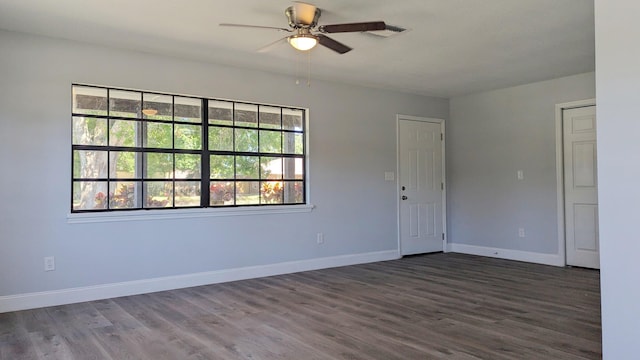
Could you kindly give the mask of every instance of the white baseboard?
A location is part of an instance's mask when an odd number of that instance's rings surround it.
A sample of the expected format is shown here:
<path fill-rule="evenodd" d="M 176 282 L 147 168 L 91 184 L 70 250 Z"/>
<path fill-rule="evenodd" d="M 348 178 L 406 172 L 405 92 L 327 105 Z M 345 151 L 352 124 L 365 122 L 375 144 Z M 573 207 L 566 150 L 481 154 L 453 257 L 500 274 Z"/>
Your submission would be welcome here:
<path fill-rule="evenodd" d="M 447 245 L 447 250 L 450 252 L 490 257 L 527 262 L 555 266 L 565 266 L 564 260 L 557 254 L 549 254 L 530 252 L 515 250 L 478 246 L 462 244 L 451 243 Z"/>
<path fill-rule="evenodd" d="M 4 296 L 0 296 L 0 313 L 89 301 L 154 292 L 233 281 L 321 269 L 335 267 L 398 259 L 400 256 L 397 250 L 385 251 L 320 258 L 230 269 L 133 281 L 50 291 Z"/>

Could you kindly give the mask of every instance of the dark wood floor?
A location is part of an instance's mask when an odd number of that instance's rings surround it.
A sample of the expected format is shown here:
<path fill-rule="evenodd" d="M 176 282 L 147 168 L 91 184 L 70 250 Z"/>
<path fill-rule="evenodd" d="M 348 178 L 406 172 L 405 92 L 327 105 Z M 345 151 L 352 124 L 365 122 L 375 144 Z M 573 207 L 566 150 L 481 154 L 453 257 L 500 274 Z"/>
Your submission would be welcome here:
<path fill-rule="evenodd" d="M 599 271 L 574 268 L 559 268 L 457 254 L 433 254 L 386 262 L 322 270 L 62 306 L 0 314 L 0 359 L 173 359 L 511 359 L 601 359 L 601 341 Z"/>

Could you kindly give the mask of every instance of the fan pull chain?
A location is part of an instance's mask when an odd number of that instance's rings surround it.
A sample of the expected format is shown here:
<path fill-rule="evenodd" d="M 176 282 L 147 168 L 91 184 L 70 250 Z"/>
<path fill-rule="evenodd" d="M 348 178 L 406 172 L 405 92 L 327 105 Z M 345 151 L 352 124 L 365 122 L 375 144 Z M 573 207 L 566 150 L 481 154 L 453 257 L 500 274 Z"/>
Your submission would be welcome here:
<path fill-rule="evenodd" d="M 308 63 L 307 82 L 307 86 L 309 87 L 311 86 L 311 82 L 310 78 L 311 74 L 311 51 L 308 51 Z"/>
<path fill-rule="evenodd" d="M 295 77 L 295 84 L 299 86 L 300 80 L 299 81 L 300 76 L 300 54 L 296 52 L 295 59 L 296 66 Z"/>
<path fill-rule="evenodd" d="M 298 52 L 296 55 L 296 59 L 295 84 L 298 85 L 300 84 L 300 77 L 301 57 L 304 55 Z M 307 55 L 307 86 L 311 88 L 311 51 L 306 51 Z"/>

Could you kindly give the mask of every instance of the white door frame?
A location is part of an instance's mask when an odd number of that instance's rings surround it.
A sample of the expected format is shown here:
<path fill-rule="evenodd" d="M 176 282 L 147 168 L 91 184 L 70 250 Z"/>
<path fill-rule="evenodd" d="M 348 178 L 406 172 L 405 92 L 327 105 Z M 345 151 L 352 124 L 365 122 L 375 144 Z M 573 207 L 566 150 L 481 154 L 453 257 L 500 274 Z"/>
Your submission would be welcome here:
<path fill-rule="evenodd" d="M 585 100 L 556 104 L 556 163 L 557 185 L 557 191 L 558 245 L 558 253 L 560 262 L 559 266 L 566 266 L 566 245 L 565 222 L 565 206 L 564 202 L 565 198 L 564 185 L 564 161 L 563 130 L 563 110 L 591 106 L 596 106 L 596 98 Z"/>
<path fill-rule="evenodd" d="M 443 239 L 443 252 L 448 252 L 447 245 L 448 234 L 446 225 L 447 223 L 446 212 L 446 188 L 447 190 L 446 182 L 445 143 L 446 139 L 445 132 L 445 122 L 443 119 L 420 117 L 397 114 L 396 117 L 396 168 L 396 195 L 397 217 L 397 232 L 398 254 L 401 258 L 402 250 L 400 228 L 400 215 L 401 193 L 399 186 L 400 168 L 400 121 L 405 120 L 427 122 L 440 124 L 441 133 L 443 137 L 441 142 L 442 158 L 442 181 L 444 185 L 442 191 L 442 222 L 444 238 Z"/>

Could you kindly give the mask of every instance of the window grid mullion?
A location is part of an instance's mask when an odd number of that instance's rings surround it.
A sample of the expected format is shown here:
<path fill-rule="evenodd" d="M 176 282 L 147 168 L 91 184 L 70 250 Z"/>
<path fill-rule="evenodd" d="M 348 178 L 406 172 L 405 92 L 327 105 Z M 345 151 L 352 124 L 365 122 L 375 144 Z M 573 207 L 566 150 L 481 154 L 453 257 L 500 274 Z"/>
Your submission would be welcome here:
<path fill-rule="evenodd" d="M 306 190 L 307 178 L 306 163 L 306 159 L 307 149 L 307 128 L 306 130 L 307 123 L 306 118 L 307 120 L 307 114 L 306 110 L 302 110 L 302 134 L 303 138 L 302 143 L 302 150 L 303 156 L 301 157 L 302 175 L 303 173 L 302 180 L 303 185 L 302 190 L 302 203 L 306 203 L 307 199 L 306 198 L 307 191 Z M 294 176 L 295 179 L 295 173 Z"/>
<path fill-rule="evenodd" d="M 175 125 L 176 127 L 175 118 L 175 96 L 171 96 L 172 102 L 172 118 L 171 116 L 172 122 L 171 121 L 172 128 L 172 132 L 171 136 L 172 142 L 172 146 L 171 150 L 172 150 L 173 169 L 171 182 L 172 184 L 172 208 L 176 208 L 176 166 L 175 151 L 176 149 L 175 144 L 176 130 Z"/>
<path fill-rule="evenodd" d="M 237 177 L 237 163 L 236 142 L 236 126 L 235 128 L 236 122 L 236 102 L 232 102 L 232 123 L 233 127 L 232 142 L 232 150 L 234 154 L 233 157 L 233 187 L 234 191 L 233 202 L 234 205 L 238 205 L 237 202 L 238 191 L 237 184 L 238 184 Z"/>
<path fill-rule="evenodd" d="M 200 192 L 201 196 L 200 207 L 206 207 L 210 206 L 210 153 L 208 135 L 209 132 L 208 99 L 201 99 L 201 136 L 202 140 L 201 171 L 201 190 Z"/>
<path fill-rule="evenodd" d="M 281 190 L 282 194 L 281 195 L 284 203 L 285 198 L 284 193 L 285 185 L 285 181 L 284 183 L 286 169 L 285 168 L 285 160 L 284 162 L 285 157 L 281 156 L 284 154 L 285 147 L 284 149 L 284 142 L 283 121 L 284 111 L 282 107 L 280 109 L 280 115 L 279 119 L 280 123 L 279 125 L 280 133 L 280 157 L 282 173 L 281 176 L 281 180 L 283 185 Z"/>
<path fill-rule="evenodd" d="M 263 184 L 262 181 L 262 175 L 261 166 L 263 155 L 258 155 L 258 204 L 263 204 L 262 193 L 261 189 Z M 260 154 L 260 150 L 262 149 L 261 144 L 260 120 L 260 105 L 258 105 L 256 110 L 257 110 L 256 117 L 257 115 L 257 124 L 256 129 L 258 140 L 258 154 Z"/>
<path fill-rule="evenodd" d="M 110 211 L 111 205 L 111 180 L 110 167 L 111 155 L 112 151 L 109 149 L 107 149 L 107 165 L 106 174 L 107 182 L 106 206 L 105 208 Z M 107 132 L 106 130 L 107 146 L 111 145 L 110 144 L 110 132 L 111 127 L 110 120 L 107 120 Z M 110 90 L 107 90 L 107 114 L 110 114 Z M 115 196 L 115 191 L 114 194 Z"/>

